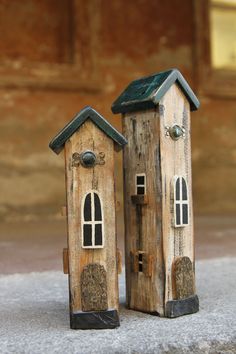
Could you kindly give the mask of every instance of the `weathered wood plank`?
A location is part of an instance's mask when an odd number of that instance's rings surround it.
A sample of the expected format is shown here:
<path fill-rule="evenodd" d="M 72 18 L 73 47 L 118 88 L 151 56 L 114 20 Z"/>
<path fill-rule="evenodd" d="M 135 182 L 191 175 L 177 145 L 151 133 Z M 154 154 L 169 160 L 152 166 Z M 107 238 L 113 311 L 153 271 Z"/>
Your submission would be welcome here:
<path fill-rule="evenodd" d="M 68 250 L 69 249 L 65 248 L 63 250 L 63 268 L 64 274 L 69 274 L 69 263 L 68 254 Z"/>
<path fill-rule="evenodd" d="M 161 214 L 160 172 L 159 137 L 160 133 L 159 116 L 157 110 L 152 110 L 133 113 L 128 113 L 123 116 L 123 134 L 128 139 L 128 143 L 124 148 L 124 176 L 125 234 L 126 256 L 126 276 L 127 306 L 134 309 L 154 313 L 164 314 L 163 294 L 164 288 L 164 276 L 162 262 Z M 146 266 L 145 273 L 138 270 L 138 251 L 154 257 L 153 270 Z M 146 174 L 146 196 L 138 196 L 135 200 L 136 190 L 135 180 L 136 174 Z M 139 201 L 148 200 L 148 203 L 133 203 Z"/>
<path fill-rule="evenodd" d="M 139 267 L 138 252 L 132 251 L 130 251 L 130 255 L 129 259 L 130 263 L 130 272 L 137 273 L 139 272 Z"/>
<path fill-rule="evenodd" d="M 153 276 L 154 268 L 154 263 L 155 259 L 153 255 L 147 254 L 143 254 L 143 272 L 147 277 L 151 277 Z"/>
<path fill-rule="evenodd" d="M 141 205 L 145 205 L 148 204 L 148 199 L 147 195 L 132 195 L 131 198 L 133 204 Z"/>
<path fill-rule="evenodd" d="M 194 262 L 194 249 L 193 226 L 192 196 L 191 163 L 190 128 L 190 111 L 189 102 L 175 83 L 161 100 L 159 109 L 160 115 L 160 125 L 161 139 L 160 150 L 162 158 L 161 170 L 162 190 L 162 218 L 163 222 L 162 226 L 165 273 L 165 302 L 172 300 L 174 295 L 172 280 L 172 276 L 173 262 L 179 257 L 185 256 L 189 257 L 192 262 Z M 182 227 L 174 228 L 173 189 L 173 180 L 174 176 L 182 176 L 187 181 L 189 193 L 189 225 Z M 176 141 L 166 134 L 168 128 L 175 124 L 185 128 L 185 137 Z"/>
<path fill-rule="evenodd" d="M 67 204 L 68 245 L 69 259 L 70 309 L 72 314 L 82 310 L 80 279 L 81 274 L 85 266 L 91 263 L 96 263 L 102 265 L 106 269 L 107 289 L 107 295 L 108 309 L 118 309 L 118 288 L 117 261 L 116 248 L 117 250 L 116 233 L 115 197 L 114 174 L 114 142 L 109 138 L 88 119 L 80 128 L 65 144 L 66 176 Z M 90 191 L 96 191 L 99 195 L 102 202 L 104 225 L 104 247 L 97 249 L 86 249 L 82 247 L 82 227 L 81 218 L 83 210 L 83 202 L 85 194 Z M 88 150 L 94 151 L 97 154 L 105 151 L 105 164 L 90 168 L 86 168 L 81 165 L 73 166 L 72 161 L 72 155 L 75 153 L 81 153 Z"/>
<path fill-rule="evenodd" d="M 67 215 L 67 207 L 66 206 L 62 206 L 61 209 L 61 216 L 66 217 Z"/>
<path fill-rule="evenodd" d="M 117 250 L 117 264 L 118 274 L 121 274 L 122 272 L 122 255 L 120 250 L 118 248 Z"/>

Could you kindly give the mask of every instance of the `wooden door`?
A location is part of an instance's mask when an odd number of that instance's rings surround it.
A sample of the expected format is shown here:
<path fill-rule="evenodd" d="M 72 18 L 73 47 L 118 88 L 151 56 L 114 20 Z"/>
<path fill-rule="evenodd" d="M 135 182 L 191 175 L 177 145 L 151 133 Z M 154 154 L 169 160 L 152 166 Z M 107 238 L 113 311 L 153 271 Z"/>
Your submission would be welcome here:
<path fill-rule="evenodd" d="M 81 295 L 82 311 L 104 311 L 108 309 L 107 292 L 107 287 L 106 270 L 102 265 L 95 263 L 85 266 L 81 275 Z"/>
<path fill-rule="evenodd" d="M 189 257 L 179 257 L 174 263 L 174 280 L 173 284 L 174 286 L 175 299 L 182 299 L 187 298 L 194 294 L 194 275 L 193 266 L 191 261 Z"/>

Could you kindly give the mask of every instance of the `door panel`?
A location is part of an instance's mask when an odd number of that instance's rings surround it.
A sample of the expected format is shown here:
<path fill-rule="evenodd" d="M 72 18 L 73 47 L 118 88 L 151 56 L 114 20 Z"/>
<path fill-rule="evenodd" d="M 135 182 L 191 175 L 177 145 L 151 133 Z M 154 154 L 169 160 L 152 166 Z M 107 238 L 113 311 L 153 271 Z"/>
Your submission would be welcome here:
<path fill-rule="evenodd" d="M 174 263 L 173 272 L 173 283 L 174 287 L 175 299 L 183 299 L 189 297 L 194 294 L 194 275 L 192 263 L 189 257 L 182 257 L 177 259 Z"/>
<path fill-rule="evenodd" d="M 81 295 L 82 311 L 102 311 L 107 310 L 108 306 L 107 299 L 107 287 L 106 270 L 102 265 L 98 264 L 90 264 L 85 266 L 82 272 L 81 277 Z"/>

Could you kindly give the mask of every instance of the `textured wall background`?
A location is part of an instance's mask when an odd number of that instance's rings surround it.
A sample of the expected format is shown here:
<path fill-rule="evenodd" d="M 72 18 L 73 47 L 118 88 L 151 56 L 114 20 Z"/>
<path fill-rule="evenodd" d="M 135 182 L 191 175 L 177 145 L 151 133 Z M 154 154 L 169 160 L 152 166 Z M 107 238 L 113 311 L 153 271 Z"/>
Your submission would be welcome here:
<path fill-rule="evenodd" d="M 64 163 L 63 156 L 57 156 L 48 149 L 49 140 L 85 105 L 91 105 L 121 130 L 120 117 L 111 115 L 110 107 L 112 102 L 131 80 L 146 75 L 176 66 L 183 74 L 197 94 L 199 93 L 196 48 L 197 44 L 194 1 L 186 0 L 174 0 L 166 2 L 159 0 L 138 0 L 134 1 L 116 0 L 91 0 L 87 1 L 77 0 L 23 0 L 0 1 L 0 93 L 0 219 L 5 220 L 55 217 L 59 212 L 59 206 L 64 204 Z M 236 191 L 236 142 L 235 138 L 236 126 L 235 120 L 236 106 L 234 99 L 204 94 L 200 94 L 201 106 L 200 110 L 192 115 L 193 184 L 195 213 L 234 213 L 236 209 L 235 197 Z M 118 192 L 121 198 L 122 182 L 121 173 L 121 154 L 117 159 L 117 168 Z"/>

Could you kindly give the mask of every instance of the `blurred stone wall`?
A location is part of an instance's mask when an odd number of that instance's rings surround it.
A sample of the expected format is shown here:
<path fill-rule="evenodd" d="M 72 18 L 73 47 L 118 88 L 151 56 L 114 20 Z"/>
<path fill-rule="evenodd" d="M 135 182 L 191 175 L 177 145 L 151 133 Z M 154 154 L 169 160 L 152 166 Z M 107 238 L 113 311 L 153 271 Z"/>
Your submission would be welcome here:
<path fill-rule="evenodd" d="M 49 218 L 58 216 L 60 206 L 65 203 L 63 154 L 57 156 L 47 147 L 50 140 L 84 105 L 91 105 L 120 130 L 120 117 L 112 115 L 110 108 L 112 102 L 131 80 L 163 70 L 174 67 L 178 68 L 189 82 L 193 89 L 198 92 L 195 51 L 195 15 L 194 1 L 186 0 L 174 0 L 166 2 L 159 0 L 138 0 L 134 1 L 118 0 L 59 0 L 10 0 L 0 0 L 0 158 L 0 219 L 7 220 L 41 218 Z M 236 146 L 234 137 L 235 127 L 236 104 L 233 99 L 216 98 L 200 95 L 201 109 L 192 115 L 192 138 L 194 206 L 197 213 L 232 213 L 236 211 L 234 197 L 236 190 L 235 178 Z M 122 201 L 122 184 L 121 153 L 117 158 L 117 179 L 118 199 Z"/>

